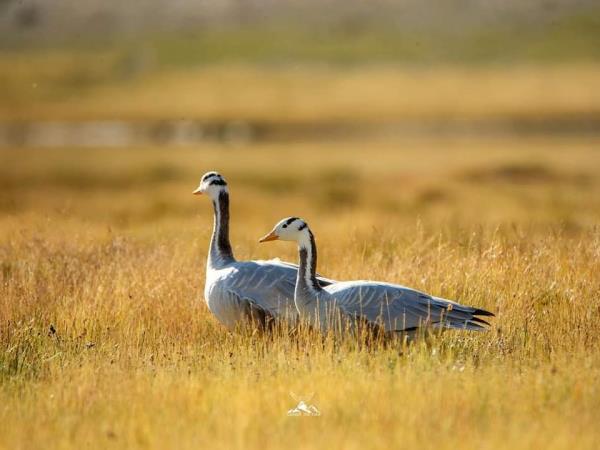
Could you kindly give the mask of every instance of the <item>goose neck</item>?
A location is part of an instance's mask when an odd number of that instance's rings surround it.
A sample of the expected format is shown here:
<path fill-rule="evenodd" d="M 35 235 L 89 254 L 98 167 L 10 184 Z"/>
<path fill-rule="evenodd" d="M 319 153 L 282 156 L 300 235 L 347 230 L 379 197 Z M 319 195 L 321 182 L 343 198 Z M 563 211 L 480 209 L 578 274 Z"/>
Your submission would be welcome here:
<path fill-rule="evenodd" d="M 231 262 L 235 261 L 229 238 L 229 193 L 223 189 L 213 201 L 214 215 L 214 223 L 212 236 L 210 245 L 208 261 L 208 267 L 217 268 Z"/>
<path fill-rule="evenodd" d="M 311 292 L 316 293 L 322 290 L 316 277 L 317 253 L 316 245 L 314 237 L 311 231 L 307 229 L 307 232 L 298 243 L 299 257 L 299 267 L 296 286 L 297 293 L 304 294 Z"/>

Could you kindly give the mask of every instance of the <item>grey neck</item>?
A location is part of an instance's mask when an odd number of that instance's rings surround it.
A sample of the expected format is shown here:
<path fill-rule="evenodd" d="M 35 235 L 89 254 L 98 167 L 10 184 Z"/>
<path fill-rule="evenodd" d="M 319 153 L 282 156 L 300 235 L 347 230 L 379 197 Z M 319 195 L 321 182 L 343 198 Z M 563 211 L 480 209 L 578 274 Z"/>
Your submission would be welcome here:
<path fill-rule="evenodd" d="M 210 245 L 208 260 L 208 267 L 217 268 L 221 267 L 235 261 L 229 238 L 229 193 L 225 190 L 221 190 L 217 198 L 213 200 L 214 214 L 214 223 L 213 232 Z"/>
<path fill-rule="evenodd" d="M 296 299 L 305 298 L 308 296 L 318 294 L 322 289 L 316 277 L 317 252 L 315 240 L 312 232 L 308 229 L 308 239 L 299 243 L 299 266 L 296 284 Z"/>

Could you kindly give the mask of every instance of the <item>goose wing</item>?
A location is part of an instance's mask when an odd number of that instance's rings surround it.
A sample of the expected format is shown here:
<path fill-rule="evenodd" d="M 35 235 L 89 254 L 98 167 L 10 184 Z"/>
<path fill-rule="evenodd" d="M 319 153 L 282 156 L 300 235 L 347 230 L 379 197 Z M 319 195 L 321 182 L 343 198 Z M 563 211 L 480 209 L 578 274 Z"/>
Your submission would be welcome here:
<path fill-rule="evenodd" d="M 232 290 L 227 290 L 225 294 L 228 304 L 232 305 L 238 312 L 238 315 L 242 317 L 244 321 L 253 325 L 263 330 L 267 330 L 274 324 L 275 316 L 269 310 L 264 308 L 252 298 L 246 296 L 242 296 L 238 293 Z"/>
<path fill-rule="evenodd" d="M 298 266 L 276 260 L 262 261 L 253 261 L 237 262 L 231 265 L 231 269 L 223 281 L 227 291 L 233 293 L 242 299 L 249 299 L 253 305 L 264 310 L 274 317 L 297 318 L 297 312 L 294 302 L 294 295 Z M 320 277 L 319 281 L 326 285 L 331 285 L 334 281 Z"/>
<path fill-rule="evenodd" d="M 264 260 L 255 261 L 258 263 L 263 263 L 281 266 L 284 268 L 290 268 L 294 270 L 294 279 L 293 281 L 295 285 L 297 271 L 299 266 L 297 264 L 283 261 L 278 258 L 273 259 L 269 260 L 262 261 Z M 325 277 L 318 273 L 316 275 L 318 280 L 321 287 L 325 287 L 338 282 L 338 281 Z"/>
<path fill-rule="evenodd" d="M 325 288 L 335 299 L 340 308 L 347 314 L 384 326 L 386 331 L 406 331 L 413 330 L 424 325 L 430 325 L 435 327 L 482 330 L 488 323 L 476 316 L 481 315 L 493 315 L 487 311 L 463 305 L 423 293 L 403 286 L 385 283 L 362 281 L 337 283 Z"/>

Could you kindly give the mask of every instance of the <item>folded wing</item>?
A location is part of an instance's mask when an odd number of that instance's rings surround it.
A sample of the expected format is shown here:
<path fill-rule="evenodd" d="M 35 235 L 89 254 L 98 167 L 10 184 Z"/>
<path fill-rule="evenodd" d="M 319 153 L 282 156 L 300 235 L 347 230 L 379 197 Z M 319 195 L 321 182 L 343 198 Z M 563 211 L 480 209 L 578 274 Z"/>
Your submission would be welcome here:
<path fill-rule="evenodd" d="M 251 299 L 252 303 L 276 318 L 297 318 L 297 312 L 294 302 L 294 293 L 298 267 L 293 264 L 276 260 L 262 261 L 253 261 L 237 262 L 232 265 L 232 270 L 225 281 L 227 290 L 236 294 L 239 298 Z M 324 286 L 328 286 L 336 282 L 319 276 L 318 281 Z"/>
<path fill-rule="evenodd" d="M 448 328 L 474 330 L 483 330 L 488 323 L 477 316 L 489 316 L 493 315 L 487 311 L 463 305 L 443 299 L 431 296 L 403 286 L 391 284 L 365 281 L 335 283 L 325 289 L 335 298 L 338 305 L 346 314 L 360 318 L 384 327 L 386 331 L 411 331 L 423 326 L 432 326 L 438 328 Z"/>

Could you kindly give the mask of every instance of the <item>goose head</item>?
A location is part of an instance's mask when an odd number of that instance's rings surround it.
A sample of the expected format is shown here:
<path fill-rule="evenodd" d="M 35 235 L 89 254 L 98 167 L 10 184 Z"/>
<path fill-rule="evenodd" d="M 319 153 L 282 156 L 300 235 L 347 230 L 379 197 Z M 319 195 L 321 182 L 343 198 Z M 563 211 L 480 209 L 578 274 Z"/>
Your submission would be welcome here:
<path fill-rule="evenodd" d="M 260 243 L 275 240 L 292 241 L 300 243 L 310 239 L 310 231 L 306 222 L 300 218 L 294 217 L 289 217 L 278 222 L 270 232 L 259 240 Z"/>
<path fill-rule="evenodd" d="M 207 195 L 213 199 L 217 199 L 222 191 L 228 192 L 227 182 L 218 172 L 212 171 L 204 174 L 202 177 L 199 185 L 193 192 L 194 195 L 199 195 L 203 194 Z"/>

